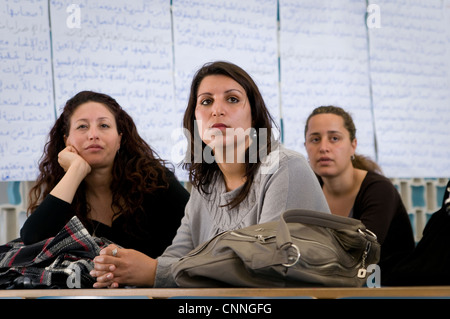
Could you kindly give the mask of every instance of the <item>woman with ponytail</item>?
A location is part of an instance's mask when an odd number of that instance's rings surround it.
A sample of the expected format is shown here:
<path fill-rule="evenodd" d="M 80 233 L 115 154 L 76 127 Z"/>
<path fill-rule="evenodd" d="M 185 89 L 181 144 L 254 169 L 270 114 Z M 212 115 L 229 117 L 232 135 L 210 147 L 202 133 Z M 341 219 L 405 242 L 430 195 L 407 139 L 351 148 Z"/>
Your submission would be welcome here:
<path fill-rule="evenodd" d="M 355 153 L 357 145 L 356 130 L 352 117 L 343 108 L 332 106 L 322 106 L 313 110 L 306 122 L 305 131 L 305 146 L 308 154 L 310 165 L 317 176 L 332 213 L 337 215 L 346 216 L 361 220 L 367 228 L 376 234 L 381 245 L 381 256 L 379 265 L 381 269 L 381 278 L 383 283 L 383 274 L 387 276 L 393 267 L 399 260 L 413 249 L 415 244 L 411 225 L 400 195 L 389 179 L 382 175 L 380 167 L 373 161 L 366 157 Z"/>

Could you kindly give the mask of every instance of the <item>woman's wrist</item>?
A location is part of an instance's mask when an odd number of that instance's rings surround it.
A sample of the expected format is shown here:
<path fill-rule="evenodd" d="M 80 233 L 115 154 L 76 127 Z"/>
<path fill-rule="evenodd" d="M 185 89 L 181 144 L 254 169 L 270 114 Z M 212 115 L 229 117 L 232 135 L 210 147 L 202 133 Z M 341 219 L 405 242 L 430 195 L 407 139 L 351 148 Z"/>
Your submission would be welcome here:
<path fill-rule="evenodd" d="M 56 197 L 69 203 L 71 203 L 76 192 L 80 184 L 90 171 L 90 166 L 86 162 L 82 161 L 75 161 L 68 169 L 63 177 L 50 193 L 52 195 Z"/>
<path fill-rule="evenodd" d="M 153 287 L 155 282 L 156 274 L 157 267 L 158 263 L 157 259 L 150 258 L 149 265 L 149 270 L 148 275 L 146 281 L 147 286 L 149 287 Z"/>

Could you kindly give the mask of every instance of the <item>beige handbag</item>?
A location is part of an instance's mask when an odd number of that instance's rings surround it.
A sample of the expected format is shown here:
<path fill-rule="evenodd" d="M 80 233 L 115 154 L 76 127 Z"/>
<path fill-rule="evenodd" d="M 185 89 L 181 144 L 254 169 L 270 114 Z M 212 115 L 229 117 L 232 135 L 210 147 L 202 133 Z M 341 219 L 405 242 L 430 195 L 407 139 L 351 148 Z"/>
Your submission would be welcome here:
<path fill-rule="evenodd" d="M 340 286 L 359 287 L 364 285 L 368 274 L 366 270 L 370 264 L 375 264 L 379 261 L 380 247 L 375 235 L 371 232 L 359 220 L 319 212 L 303 210 L 290 210 L 283 213 L 279 221 L 259 224 L 236 230 L 224 232 L 199 246 L 172 266 L 172 272 L 176 282 L 181 287 L 295 287 L 318 286 Z"/>

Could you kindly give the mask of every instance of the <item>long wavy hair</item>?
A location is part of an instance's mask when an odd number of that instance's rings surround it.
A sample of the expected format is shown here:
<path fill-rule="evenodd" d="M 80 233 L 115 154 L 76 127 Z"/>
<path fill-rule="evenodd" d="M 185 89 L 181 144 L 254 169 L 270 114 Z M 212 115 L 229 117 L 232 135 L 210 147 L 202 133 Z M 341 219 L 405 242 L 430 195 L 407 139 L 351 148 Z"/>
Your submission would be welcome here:
<path fill-rule="evenodd" d="M 321 114 L 333 114 L 339 116 L 343 119 L 345 127 L 349 133 L 350 141 L 353 142 L 356 138 L 356 128 L 353 120 L 350 114 L 340 107 L 331 105 L 329 106 L 321 106 L 314 109 L 307 119 L 304 133 L 305 139 L 308 129 L 309 120 L 314 116 Z M 355 168 L 377 173 L 382 175 L 382 171 L 379 165 L 368 157 L 360 154 L 355 154 L 352 163 L 353 167 Z"/>
<path fill-rule="evenodd" d="M 201 139 L 195 121 L 195 111 L 197 103 L 198 88 L 205 77 L 212 75 L 223 75 L 232 79 L 238 83 L 244 88 L 251 107 L 252 127 L 256 134 L 250 136 L 252 143 L 257 143 L 258 146 L 255 154 L 249 154 L 255 149 L 250 147 L 246 149 L 245 160 L 245 176 L 246 180 L 239 194 L 224 206 L 231 208 L 238 206 L 247 196 L 253 182 L 255 174 L 265 156 L 271 152 L 273 138 L 272 135 L 272 128 L 273 120 L 266 106 L 262 96 L 257 86 L 249 74 L 237 65 L 223 61 L 218 61 L 204 64 L 196 73 L 193 78 L 190 90 L 190 94 L 187 107 L 184 114 L 183 125 L 189 134 L 188 139 L 189 142 L 187 155 L 183 167 L 189 171 L 189 179 L 193 186 L 201 192 L 206 194 L 209 193 L 209 185 L 221 172 L 216 162 L 209 163 L 203 160 L 199 162 L 195 154 L 204 154 L 205 148 L 210 148 Z M 266 129 L 261 131 L 265 134 L 260 134 L 260 129 Z M 201 144 L 196 141 L 201 141 Z"/>
<path fill-rule="evenodd" d="M 125 110 L 111 97 L 105 94 L 89 91 L 82 91 L 67 101 L 61 114 L 50 131 L 48 141 L 45 146 L 43 154 L 39 162 L 39 173 L 34 187 L 30 190 L 28 214 L 31 214 L 62 178 L 65 172 L 58 162 L 58 153 L 66 147 L 64 137 L 69 135 L 70 125 L 70 119 L 77 107 L 88 102 L 97 102 L 106 106 L 114 116 L 117 124 L 118 133 L 122 135 L 120 149 L 115 158 L 112 170 L 112 181 L 110 187 L 112 194 L 112 206 L 117 210 L 115 214 L 123 214 L 129 222 L 131 216 L 135 219 L 134 213 L 141 209 L 144 198 L 144 194 L 151 193 L 158 189 L 163 189 L 169 187 L 166 178 L 166 162 L 158 158 L 157 154 L 138 134 L 135 123 Z M 89 204 L 86 200 L 85 186 L 84 181 L 80 184 L 71 204 L 76 214 L 85 225 L 89 224 L 88 215 L 90 208 Z"/>

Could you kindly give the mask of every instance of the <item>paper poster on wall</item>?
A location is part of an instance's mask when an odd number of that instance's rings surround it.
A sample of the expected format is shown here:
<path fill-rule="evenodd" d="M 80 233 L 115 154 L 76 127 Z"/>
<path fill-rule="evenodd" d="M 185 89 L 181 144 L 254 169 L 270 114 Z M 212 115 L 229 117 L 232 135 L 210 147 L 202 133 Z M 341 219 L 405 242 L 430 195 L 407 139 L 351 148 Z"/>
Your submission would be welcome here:
<path fill-rule="evenodd" d="M 277 32 L 277 6 L 276 1 L 258 0 L 245 1 L 233 0 L 227 2 L 202 0 L 193 2 L 188 0 L 173 0 L 173 7 L 175 63 L 175 83 L 177 104 L 184 110 L 187 104 L 190 86 L 194 73 L 205 63 L 219 60 L 228 61 L 238 65 L 250 74 L 260 89 L 267 106 L 273 117 L 278 123 L 279 115 Z"/>
<path fill-rule="evenodd" d="M 37 175 L 37 163 L 43 151 L 48 132 L 55 119 L 52 85 L 50 39 L 47 1 L 22 2 L 5 0 L 0 7 L 0 181 L 21 181 L 34 180 Z"/>
<path fill-rule="evenodd" d="M 175 85 L 176 105 L 183 113 L 186 107 L 191 83 L 195 72 L 206 63 L 219 60 L 231 62 L 239 66 L 249 73 L 259 88 L 269 111 L 278 127 L 279 119 L 278 59 L 277 44 L 277 6 L 276 1 L 258 0 L 245 1 L 233 0 L 227 2 L 202 0 L 193 2 L 188 0 L 172 0 L 175 62 Z M 180 148 L 178 152 L 181 161 L 184 151 Z M 186 148 L 186 143 L 181 142 L 177 144 Z M 276 138 L 280 136 L 279 130 L 275 130 Z M 180 140 L 184 139 L 184 135 L 178 134 Z"/>
<path fill-rule="evenodd" d="M 182 122 L 193 74 L 206 62 L 224 60 L 236 63 L 247 71 L 255 80 L 276 123 L 282 123 L 285 146 L 306 155 L 304 144 L 304 126 L 307 117 L 314 108 L 321 105 L 340 105 L 353 116 L 357 129 L 358 153 L 377 159 L 387 177 L 450 177 L 450 140 L 448 132 L 450 116 L 450 0 L 433 1 L 419 0 L 406 5 L 402 2 L 383 1 L 329 0 L 250 0 L 244 1 L 172 0 L 100 1 L 44 0 L 25 1 L 3 0 L 0 9 L 0 181 L 17 181 L 34 180 L 49 130 L 67 100 L 82 90 L 93 90 L 112 95 L 135 120 L 140 134 L 161 157 L 177 165 L 183 160 L 187 142 L 182 130 Z M 177 176 L 182 180 L 187 180 L 186 172 L 177 167 Z"/>
<path fill-rule="evenodd" d="M 177 120 L 178 110 L 174 110 L 173 83 L 173 65 L 171 33 L 170 2 L 165 0 L 139 1 L 120 0 L 116 1 L 77 1 L 68 0 L 64 1 L 50 1 L 53 44 L 56 105 L 58 115 L 66 101 L 80 91 L 89 89 L 111 95 L 132 117 L 138 128 L 138 132 L 163 159 L 170 160 L 171 134 L 173 128 L 181 125 Z"/>
<path fill-rule="evenodd" d="M 373 120 L 371 110 L 367 36 L 364 17 L 366 12 L 365 2 L 345 1 L 310 1 L 280 0 L 280 31 L 281 83 L 282 111 L 284 127 L 284 138 L 286 146 L 306 155 L 306 151 L 304 147 L 304 129 L 308 115 L 318 106 L 334 105 L 341 107 L 350 113 L 353 117 L 357 130 L 356 136 L 358 140 L 357 152 L 375 159 L 375 153 L 373 129 Z"/>
<path fill-rule="evenodd" d="M 448 8 L 443 1 L 428 1 L 416 2 L 406 5 L 389 1 L 375 2 L 380 6 L 381 18 L 381 28 L 369 30 L 371 70 L 374 110 L 378 143 L 379 162 L 388 177 L 435 177 L 450 176 L 450 140 L 448 131 L 450 120 L 450 49 L 447 36 L 449 22 Z"/>

